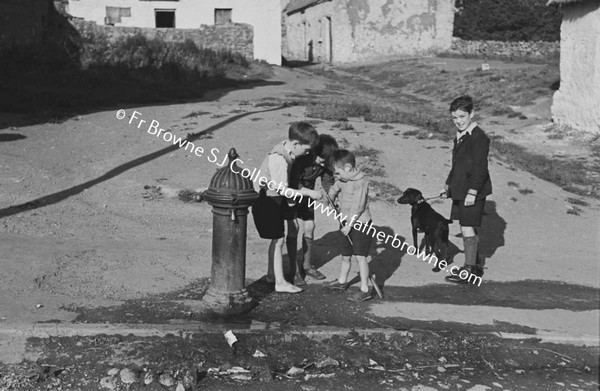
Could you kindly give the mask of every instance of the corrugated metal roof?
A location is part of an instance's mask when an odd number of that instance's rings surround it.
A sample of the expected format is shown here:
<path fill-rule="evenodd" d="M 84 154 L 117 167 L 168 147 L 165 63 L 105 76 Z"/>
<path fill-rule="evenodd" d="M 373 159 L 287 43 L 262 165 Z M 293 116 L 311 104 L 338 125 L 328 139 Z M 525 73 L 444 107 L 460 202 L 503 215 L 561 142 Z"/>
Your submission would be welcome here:
<path fill-rule="evenodd" d="M 329 1 L 333 1 L 331 0 L 293 0 L 288 3 L 288 4 L 284 10 L 288 15 L 305 9 L 324 2 Z"/>

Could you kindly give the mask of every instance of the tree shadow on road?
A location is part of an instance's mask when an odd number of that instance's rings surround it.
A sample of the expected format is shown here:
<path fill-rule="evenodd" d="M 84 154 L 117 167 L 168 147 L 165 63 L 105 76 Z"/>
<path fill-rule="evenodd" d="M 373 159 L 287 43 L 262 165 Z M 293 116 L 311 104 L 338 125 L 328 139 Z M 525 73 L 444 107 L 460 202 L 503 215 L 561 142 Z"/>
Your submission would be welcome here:
<path fill-rule="evenodd" d="M 30 210 L 36 209 L 58 203 L 64 200 L 98 184 L 113 178 L 131 169 L 175 151 L 181 147 L 177 143 L 120 165 L 100 176 L 94 179 L 55 193 L 40 197 L 26 203 L 15 205 L 0 209 L 0 218 L 11 216 Z M 280 110 L 287 106 L 283 105 L 277 107 L 256 111 L 241 113 L 228 118 L 216 124 L 196 133 L 187 135 L 188 142 L 196 140 L 244 117 L 258 113 Z"/>
<path fill-rule="evenodd" d="M 15 134 L 9 133 L 0 133 L 0 142 L 7 142 L 19 140 L 27 138 L 26 137 L 26 136 L 21 134 L 13 133 Z"/>

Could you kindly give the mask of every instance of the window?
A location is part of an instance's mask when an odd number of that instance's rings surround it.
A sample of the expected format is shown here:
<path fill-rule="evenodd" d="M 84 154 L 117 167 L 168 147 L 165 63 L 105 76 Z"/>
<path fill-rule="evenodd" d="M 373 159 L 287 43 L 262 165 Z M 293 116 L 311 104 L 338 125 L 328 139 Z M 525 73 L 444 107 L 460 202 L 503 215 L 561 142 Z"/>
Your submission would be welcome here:
<path fill-rule="evenodd" d="M 163 9 L 155 9 L 155 26 L 158 28 L 175 28 L 175 10 Z"/>
<path fill-rule="evenodd" d="M 105 25 L 113 25 L 116 23 L 121 23 L 121 17 L 131 17 L 131 8 L 129 7 L 125 8 L 121 7 L 114 7 L 106 6 L 106 10 Z"/>
<path fill-rule="evenodd" d="M 232 21 L 232 9 L 215 9 L 215 24 L 222 24 L 231 23 Z"/>

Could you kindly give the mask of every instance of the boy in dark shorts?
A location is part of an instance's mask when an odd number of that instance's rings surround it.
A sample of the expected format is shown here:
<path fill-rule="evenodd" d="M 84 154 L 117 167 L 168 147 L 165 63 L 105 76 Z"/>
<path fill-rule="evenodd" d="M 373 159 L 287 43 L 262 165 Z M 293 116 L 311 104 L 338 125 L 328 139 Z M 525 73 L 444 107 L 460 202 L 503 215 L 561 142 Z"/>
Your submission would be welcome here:
<path fill-rule="evenodd" d="M 295 213 L 288 220 L 288 231 L 286 239 L 287 249 L 291 264 L 297 261 L 298 270 L 296 272 L 294 281 L 297 286 L 306 286 L 305 277 L 309 276 L 320 281 L 326 278 L 321 272 L 316 269 L 312 263 L 312 247 L 315 228 L 314 214 L 314 208 L 309 206 L 307 197 L 303 199 L 295 205 Z M 334 182 L 331 160 L 332 154 L 339 148 L 336 141 L 331 135 L 320 134 L 317 146 L 310 154 L 298 158 L 293 162 L 290 178 L 290 187 L 297 189 L 307 188 L 314 190 L 317 178 L 321 177 L 321 184 L 327 194 Z M 299 227 L 303 231 L 302 244 L 302 257 L 296 260 L 297 236 Z"/>
<path fill-rule="evenodd" d="M 282 254 L 285 230 L 284 223 L 288 203 L 288 199 L 297 201 L 307 197 L 318 199 L 322 198 L 320 192 L 306 188 L 296 190 L 288 186 L 289 171 L 295 158 L 307 154 L 318 143 L 318 135 L 315 129 L 308 122 L 296 122 L 290 126 L 287 139 L 275 146 L 264 159 L 256 179 L 260 188 L 258 199 L 252 208 L 253 218 L 260 237 L 271 240 L 268 253 L 268 271 L 267 276 L 274 276 L 275 292 L 300 293 L 302 289 L 285 280 L 283 272 L 283 259 Z"/>
<path fill-rule="evenodd" d="M 342 250 L 342 260 L 339 278 L 329 283 L 328 288 L 346 290 L 348 286 L 348 278 L 351 267 L 351 259 L 353 254 L 358 264 L 361 283 L 359 291 L 347 298 L 351 301 L 364 301 L 372 299 L 372 294 L 369 288 L 369 268 L 366 258 L 369 253 L 372 237 L 368 235 L 367 226 L 372 227 L 372 220 L 369 207 L 368 192 L 368 184 L 363 173 L 356 168 L 355 156 L 347 150 L 339 150 L 333 153 L 333 162 L 335 181 L 329 192 L 329 196 L 332 200 L 339 199 L 340 217 L 343 221 L 340 232 L 351 240 L 344 239 L 345 246 Z"/>
<path fill-rule="evenodd" d="M 456 283 L 469 284 L 471 279 L 461 278 L 461 274 L 468 276 L 472 274 L 480 278 L 483 274 L 483 267 L 480 263 L 478 252 L 479 237 L 475 228 L 481 226 L 486 197 L 492 193 L 492 186 L 488 168 L 488 157 L 490 140 L 474 120 L 474 105 L 471 96 L 461 96 L 453 101 L 450 106 L 450 112 L 457 131 L 452 156 L 452 166 L 441 195 L 445 194 L 452 199 L 451 219 L 459 221 L 463 238 L 465 261 L 464 266 L 455 274 L 446 277 L 447 281 Z"/>

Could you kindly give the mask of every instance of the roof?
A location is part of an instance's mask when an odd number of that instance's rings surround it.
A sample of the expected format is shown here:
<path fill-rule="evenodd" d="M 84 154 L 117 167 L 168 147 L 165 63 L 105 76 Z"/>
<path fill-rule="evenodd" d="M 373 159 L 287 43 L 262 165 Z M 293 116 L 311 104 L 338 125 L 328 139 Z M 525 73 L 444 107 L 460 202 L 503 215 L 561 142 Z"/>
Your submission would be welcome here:
<path fill-rule="evenodd" d="M 288 15 L 297 12 L 301 11 L 305 9 L 327 1 L 333 1 L 331 0 L 291 0 L 285 8 L 284 10 Z"/>

